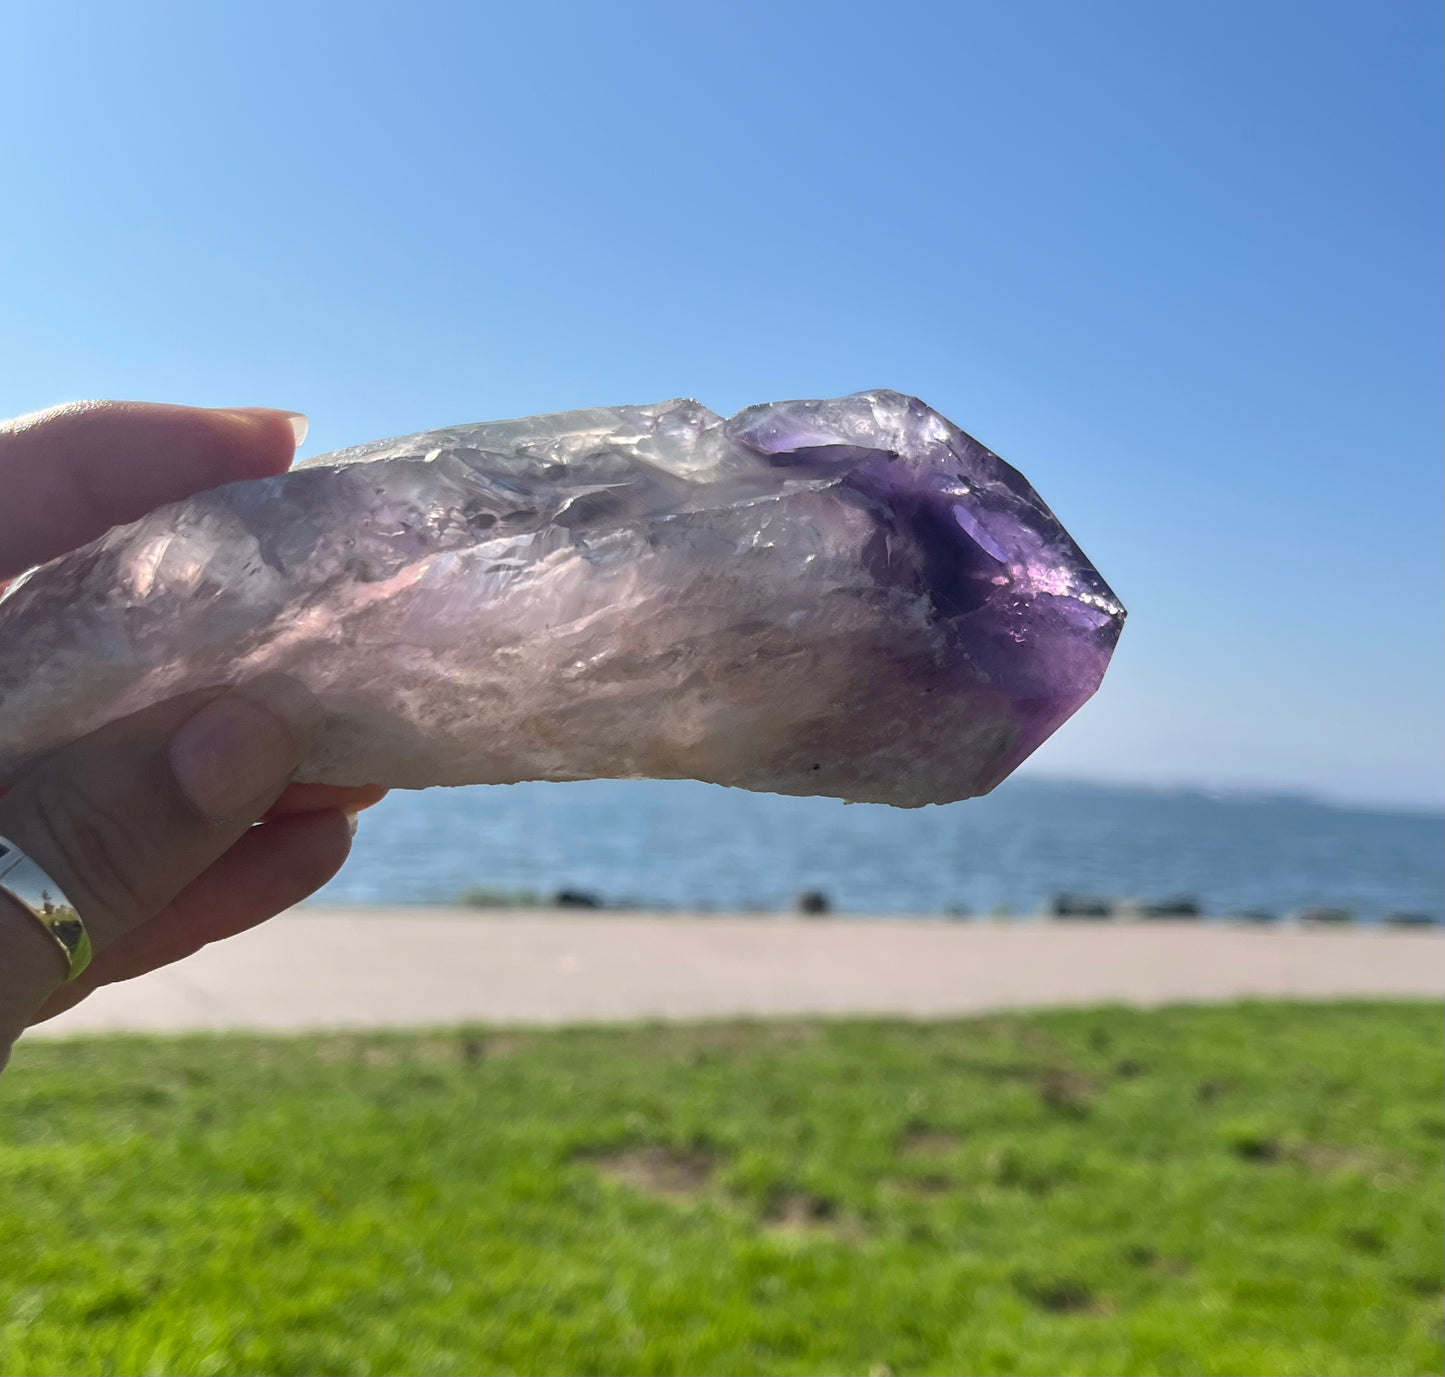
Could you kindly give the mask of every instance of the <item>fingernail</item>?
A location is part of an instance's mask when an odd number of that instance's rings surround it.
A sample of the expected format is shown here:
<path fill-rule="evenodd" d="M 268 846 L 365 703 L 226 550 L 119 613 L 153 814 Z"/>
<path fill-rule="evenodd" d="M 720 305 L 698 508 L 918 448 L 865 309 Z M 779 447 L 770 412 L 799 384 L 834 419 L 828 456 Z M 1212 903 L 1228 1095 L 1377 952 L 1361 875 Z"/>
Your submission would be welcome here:
<path fill-rule="evenodd" d="M 345 811 L 344 814 L 347 820 L 350 836 L 355 839 L 358 829 L 359 817 L 358 813 L 354 811 Z"/>
<path fill-rule="evenodd" d="M 245 417 L 265 417 L 274 416 L 286 419 L 292 431 L 295 445 L 298 449 L 304 442 L 309 430 L 309 421 L 307 416 L 303 413 L 281 409 L 257 407 L 233 407 L 219 409 Z"/>
<path fill-rule="evenodd" d="M 175 778 L 194 806 L 214 824 L 238 821 L 253 812 L 263 811 L 286 785 L 300 758 L 300 739 L 284 719 L 245 693 L 232 691 L 212 701 L 193 716 L 173 735 L 167 751 Z"/>

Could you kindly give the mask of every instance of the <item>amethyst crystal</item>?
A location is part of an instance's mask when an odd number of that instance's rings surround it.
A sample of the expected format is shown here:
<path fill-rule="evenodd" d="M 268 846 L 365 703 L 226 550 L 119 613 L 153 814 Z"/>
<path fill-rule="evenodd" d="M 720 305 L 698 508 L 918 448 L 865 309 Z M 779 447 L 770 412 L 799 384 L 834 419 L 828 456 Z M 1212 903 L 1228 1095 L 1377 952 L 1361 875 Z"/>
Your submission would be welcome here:
<path fill-rule="evenodd" d="M 915 398 L 879 390 L 835 400 L 760 404 L 725 420 L 688 400 L 448 428 L 323 455 L 280 477 L 227 485 L 158 511 L 24 577 L 0 603 L 0 778 L 34 755 L 148 703 L 191 689 L 279 670 L 307 685 L 323 715 L 300 778 L 342 784 L 428 785 L 619 777 L 689 777 L 760 790 L 919 806 L 989 791 L 1096 691 L 1123 623 L 1123 608 L 1048 509 L 1018 472 Z"/>

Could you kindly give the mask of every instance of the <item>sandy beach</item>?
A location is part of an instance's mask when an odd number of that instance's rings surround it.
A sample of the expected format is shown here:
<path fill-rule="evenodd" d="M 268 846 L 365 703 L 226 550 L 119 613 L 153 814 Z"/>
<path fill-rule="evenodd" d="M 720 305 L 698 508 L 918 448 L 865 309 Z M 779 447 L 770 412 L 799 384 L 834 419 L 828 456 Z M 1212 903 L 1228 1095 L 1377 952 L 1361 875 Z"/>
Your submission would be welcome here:
<path fill-rule="evenodd" d="M 1003 1009 L 1107 1003 L 1217 1002 L 1246 997 L 1439 997 L 1445 994 L 1445 938 L 1438 932 L 1264 928 L 1197 923 L 952 922 L 939 920 L 448 910 L 447 908 L 301 909 L 143 979 L 109 987 L 29 1036 L 58 1036 L 109 1031 L 267 1030 L 425 1026 L 473 1022 L 534 1025 L 739 1016 L 854 1015 L 946 1016 Z"/>

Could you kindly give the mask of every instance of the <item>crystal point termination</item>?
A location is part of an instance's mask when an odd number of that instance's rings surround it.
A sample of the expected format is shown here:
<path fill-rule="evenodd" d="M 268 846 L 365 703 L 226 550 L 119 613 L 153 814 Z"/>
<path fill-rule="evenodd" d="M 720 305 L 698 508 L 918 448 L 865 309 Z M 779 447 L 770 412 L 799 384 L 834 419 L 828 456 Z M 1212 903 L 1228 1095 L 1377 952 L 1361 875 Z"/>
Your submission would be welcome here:
<path fill-rule="evenodd" d="M 618 777 L 689 777 L 752 789 L 916 806 L 983 794 L 1004 778 L 1097 689 L 1122 626 L 1124 609 L 1049 510 L 1017 471 L 919 401 L 887 390 L 835 399 L 758 405 L 725 420 L 692 401 L 588 410 L 439 430 L 327 454 L 278 477 L 226 485 L 155 512 L 27 575 L 0 602 L 0 780 L 41 752 L 155 700 L 276 670 L 303 682 L 322 713 L 299 777 L 341 784 L 429 785 Z"/>

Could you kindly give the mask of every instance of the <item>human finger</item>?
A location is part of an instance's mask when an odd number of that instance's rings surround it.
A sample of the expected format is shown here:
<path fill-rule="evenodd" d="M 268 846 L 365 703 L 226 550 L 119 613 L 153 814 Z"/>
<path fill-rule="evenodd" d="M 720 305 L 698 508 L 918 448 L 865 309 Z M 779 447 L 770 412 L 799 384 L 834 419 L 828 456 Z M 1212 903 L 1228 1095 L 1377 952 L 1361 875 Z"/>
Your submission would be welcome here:
<path fill-rule="evenodd" d="M 272 819 L 294 814 L 330 810 L 353 814 L 372 806 L 381 800 L 388 792 L 383 786 L 371 785 L 353 787 L 308 783 L 291 783 L 268 812 L 267 818 Z"/>
<path fill-rule="evenodd" d="M 88 927 L 96 953 L 157 914 L 244 835 L 280 795 L 299 759 L 306 725 L 294 720 L 299 700 L 293 684 L 262 680 L 236 691 L 207 690 L 158 704 L 112 723 L 51 754 L 18 778 L 0 802 L 0 832 L 32 857 L 73 904 Z M 57 984 L 63 972 L 56 951 L 51 969 Z M 30 924 L 38 941 L 45 938 L 38 925 Z M 49 991 L 36 992 L 36 1005 Z"/>
<path fill-rule="evenodd" d="M 299 814 L 253 827 L 156 916 L 101 953 L 78 979 L 59 986 L 40 1008 L 33 1021 L 45 1020 L 75 1005 L 102 985 L 131 979 L 190 956 L 204 946 L 238 934 L 299 903 L 333 877 L 347 858 L 351 840 L 351 821 L 345 813 L 332 810 Z"/>
<path fill-rule="evenodd" d="M 6 497 L 0 509 L 0 577 L 11 575 L 84 544 L 115 525 L 132 521 L 161 505 L 227 482 L 283 473 L 305 433 L 305 418 L 298 413 L 259 408 L 209 409 L 149 403 L 104 401 L 70 404 L 0 423 L 0 477 Z"/>

